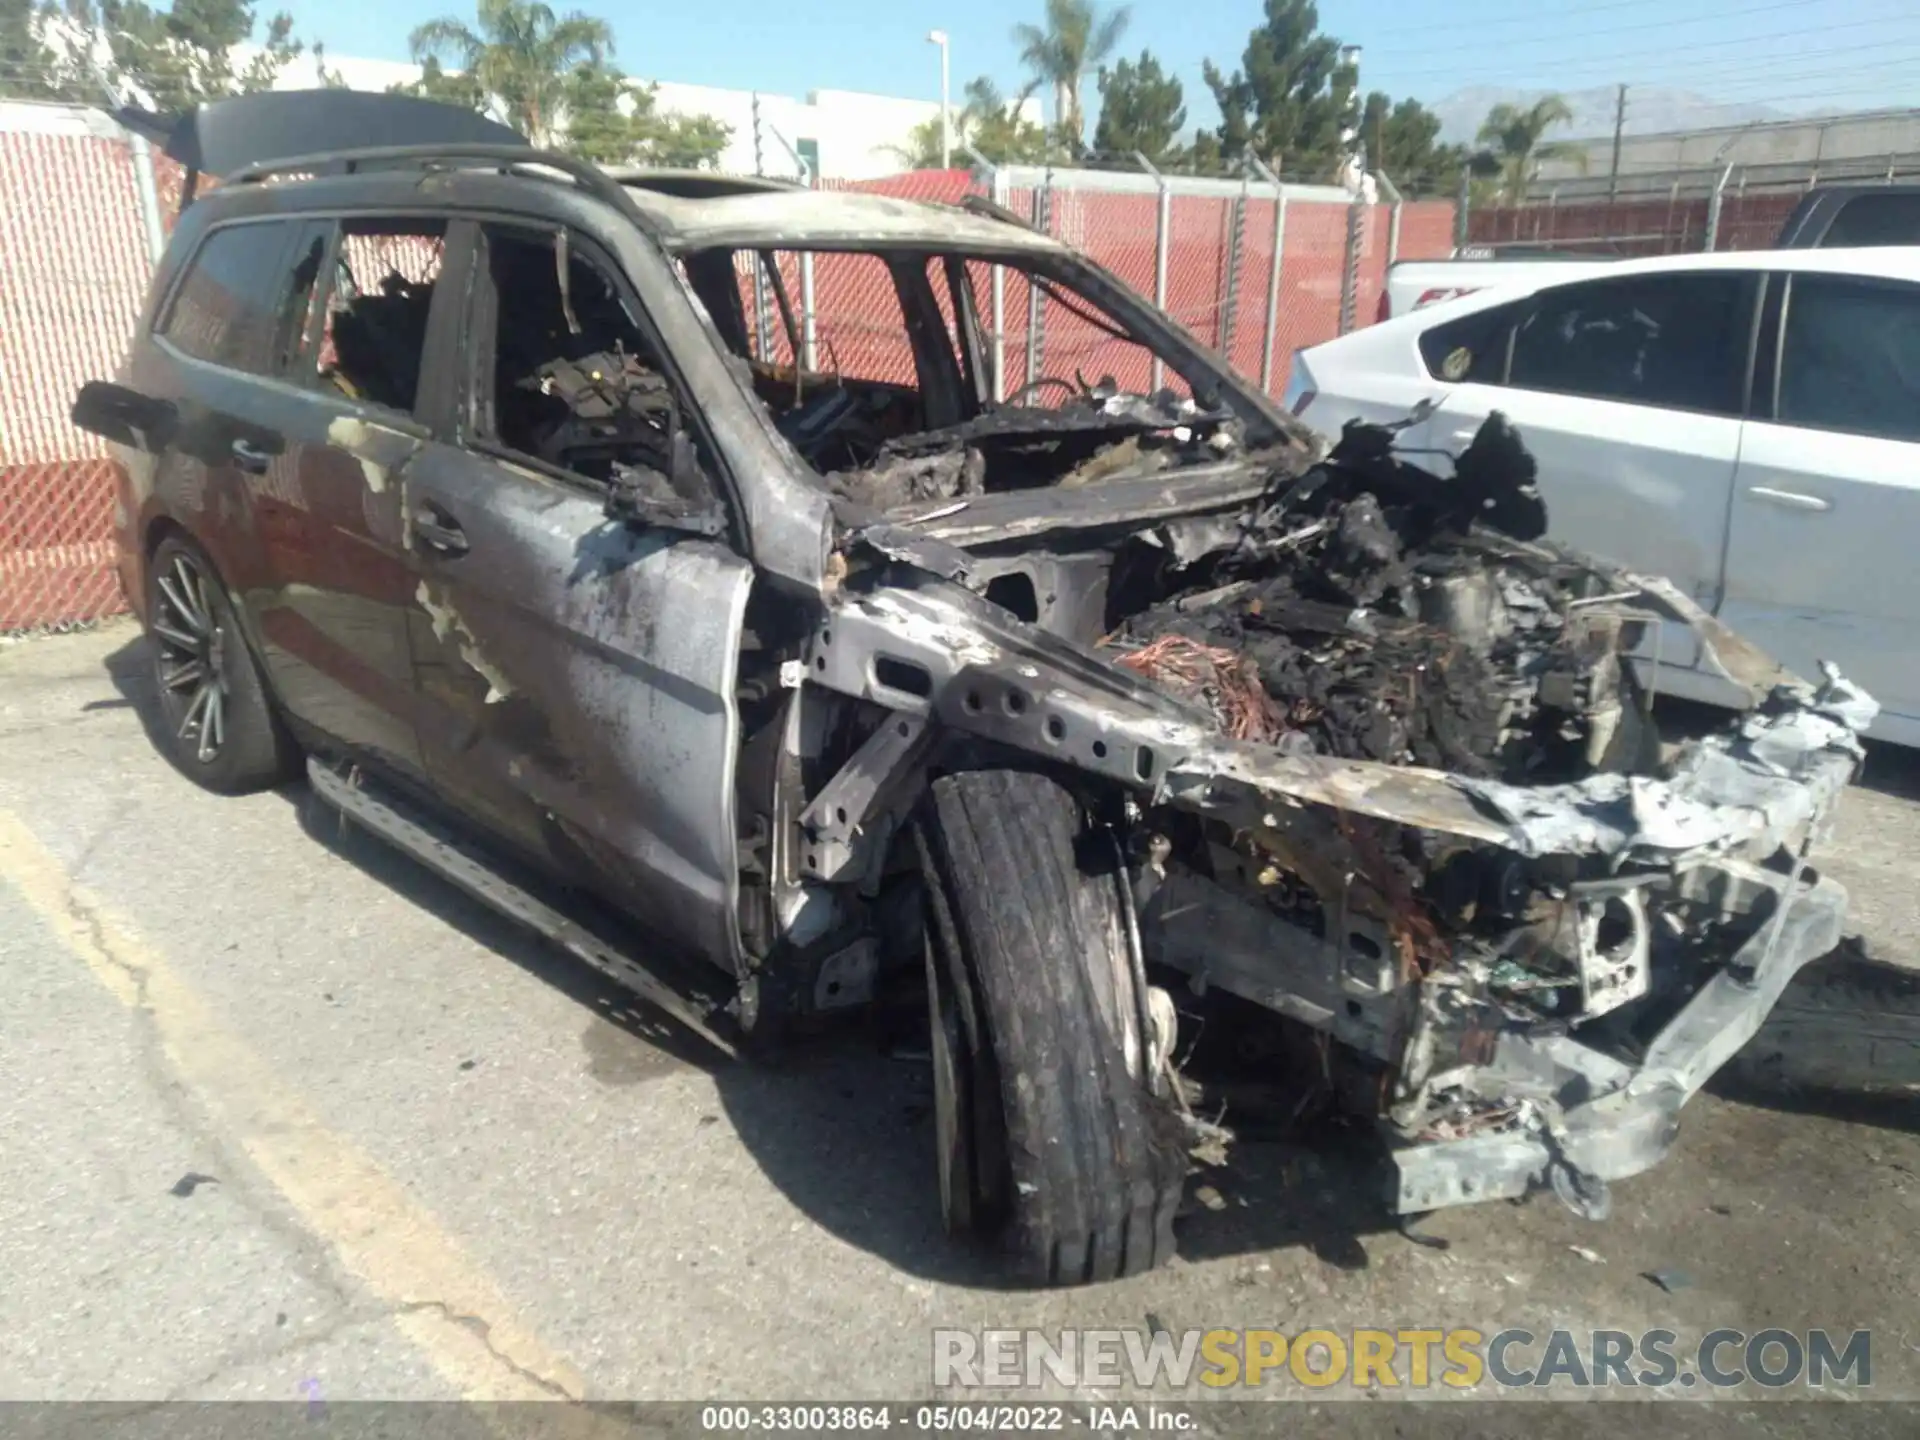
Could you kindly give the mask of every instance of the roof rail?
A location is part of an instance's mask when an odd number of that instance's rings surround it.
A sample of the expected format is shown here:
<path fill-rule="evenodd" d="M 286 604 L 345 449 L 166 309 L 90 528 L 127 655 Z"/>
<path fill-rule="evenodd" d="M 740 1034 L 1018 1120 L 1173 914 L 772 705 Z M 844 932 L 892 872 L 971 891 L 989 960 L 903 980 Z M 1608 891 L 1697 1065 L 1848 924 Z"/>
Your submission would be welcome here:
<path fill-rule="evenodd" d="M 444 144 L 372 147 L 281 158 L 247 167 L 227 178 L 232 185 L 262 182 L 276 175 L 295 173 L 357 174 L 369 169 L 448 166 L 489 166 L 505 172 L 535 167 L 561 172 L 589 194 L 608 203 L 644 229 L 657 229 L 625 189 L 597 165 L 571 156 L 534 149 L 527 145 L 490 144 Z"/>
<path fill-rule="evenodd" d="M 1034 233 L 1044 233 L 1030 221 L 995 201 L 983 196 L 967 195 L 960 200 L 960 208 L 965 212 L 1017 226 Z"/>
<path fill-rule="evenodd" d="M 772 177 L 724 175 L 716 172 L 676 167 L 628 166 L 624 167 L 603 167 L 605 173 L 616 182 L 655 193 L 681 198 L 700 199 L 766 193 L 782 193 L 805 188 L 799 181 Z"/>
<path fill-rule="evenodd" d="M 192 171 L 225 178 L 247 168 L 297 153 L 312 154 L 405 143 L 417 145 L 499 144 L 531 148 L 525 138 L 509 127 L 470 110 L 417 97 L 387 93 L 322 89 L 298 91 L 268 91 L 219 99 L 170 116 L 124 106 L 115 117 Z"/>

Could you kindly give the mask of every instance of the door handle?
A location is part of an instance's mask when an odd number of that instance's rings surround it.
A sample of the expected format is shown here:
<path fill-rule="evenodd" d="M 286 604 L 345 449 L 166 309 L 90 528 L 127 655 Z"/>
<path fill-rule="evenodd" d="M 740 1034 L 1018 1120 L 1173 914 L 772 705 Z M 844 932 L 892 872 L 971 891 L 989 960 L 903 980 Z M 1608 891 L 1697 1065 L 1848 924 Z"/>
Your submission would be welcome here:
<path fill-rule="evenodd" d="M 1755 486 L 1747 488 L 1747 494 L 1757 499 L 1785 508 L 1807 511 L 1824 512 L 1832 508 L 1831 502 L 1823 497 L 1804 493 L 1777 489 L 1761 486 Z"/>
<path fill-rule="evenodd" d="M 469 550 L 469 542 L 458 522 L 437 507 L 430 504 L 422 504 L 414 510 L 411 521 L 411 528 L 417 539 L 430 548 L 447 555 L 461 555 Z"/>
<path fill-rule="evenodd" d="M 230 452 L 236 466 L 244 472 L 252 474 L 264 473 L 271 463 L 272 455 L 264 448 L 242 438 L 235 438 L 230 445 Z"/>

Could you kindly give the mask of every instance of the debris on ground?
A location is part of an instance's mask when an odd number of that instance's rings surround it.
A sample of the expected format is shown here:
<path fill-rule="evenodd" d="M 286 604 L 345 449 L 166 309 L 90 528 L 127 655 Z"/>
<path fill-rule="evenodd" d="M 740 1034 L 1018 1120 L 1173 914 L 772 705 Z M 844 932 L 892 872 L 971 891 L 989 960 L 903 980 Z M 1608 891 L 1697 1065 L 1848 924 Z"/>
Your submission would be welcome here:
<path fill-rule="evenodd" d="M 180 1177 L 169 1189 L 170 1194 L 179 1198 L 191 1197 L 199 1186 L 218 1183 L 217 1177 L 190 1171 Z"/>
<path fill-rule="evenodd" d="M 1676 1269 L 1661 1269 L 1642 1273 L 1643 1277 L 1655 1284 L 1669 1294 L 1692 1288 L 1694 1282 L 1686 1272 Z"/>

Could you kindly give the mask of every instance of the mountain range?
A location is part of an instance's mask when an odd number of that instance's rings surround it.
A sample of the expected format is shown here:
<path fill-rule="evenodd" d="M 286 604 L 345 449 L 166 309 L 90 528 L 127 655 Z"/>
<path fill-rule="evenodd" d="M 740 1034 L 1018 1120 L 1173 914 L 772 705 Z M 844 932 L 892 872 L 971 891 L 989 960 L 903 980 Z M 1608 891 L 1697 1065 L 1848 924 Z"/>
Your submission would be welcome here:
<path fill-rule="evenodd" d="M 1623 134 L 1636 135 L 1747 124 L 1760 121 L 1796 118 L 1795 114 L 1762 104 L 1716 102 L 1707 96 L 1687 90 L 1649 86 L 1629 86 Z M 1494 86 L 1472 86 L 1457 91 L 1427 106 L 1442 122 L 1440 138 L 1448 142 L 1471 143 L 1491 107 L 1504 102 L 1525 107 L 1553 92 Z M 1554 129 L 1553 139 L 1576 139 L 1611 136 L 1615 119 L 1617 89 L 1612 85 L 1559 92 L 1573 112 L 1573 123 Z"/>

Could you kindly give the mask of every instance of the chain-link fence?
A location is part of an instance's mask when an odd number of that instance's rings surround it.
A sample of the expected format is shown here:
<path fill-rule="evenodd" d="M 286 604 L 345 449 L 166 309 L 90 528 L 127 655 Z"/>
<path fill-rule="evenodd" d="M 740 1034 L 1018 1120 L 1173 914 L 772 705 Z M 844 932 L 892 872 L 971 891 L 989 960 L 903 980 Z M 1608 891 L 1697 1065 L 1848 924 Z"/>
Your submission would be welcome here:
<path fill-rule="evenodd" d="M 103 445 L 70 425 L 69 408 L 81 383 L 114 374 L 142 306 L 156 250 L 177 211 L 183 175 L 96 112 L 49 105 L 0 104 L 0 634 L 71 628 L 117 613 L 123 606 L 112 564 L 113 482 Z M 1274 395 L 1285 387 L 1293 353 L 1372 320 L 1390 260 L 1450 254 L 1454 224 L 1451 202 L 1415 201 L 1360 205 L 1334 187 L 1113 172 L 988 167 L 975 171 L 917 172 L 872 182 L 822 182 L 822 186 L 953 204 L 972 194 L 992 199 L 1099 261 Z M 776 255 L 778 285 L 743 261 L 739 278 L 757 356 L 863 378 L 912 383 L 912 352 L 892 275 L 873 255 Z M 1116 338 L 1056 302 L 1010 267 L 970 265 L 975 304 L 990 328 L 1003 397 L 1035 381 L 1112 378 L 1135 391 L 1177 382 L 1144 348 Z M 371 275 L 382 274 L 392 237 L 365 237 Z"/>
<path fill-rule="evenodd" d="M 104 117 L 52 107 L 8 107 L 30 111 L 0 134 L 0 633 L 86 624 L 122 608 L 111 560 L 112 482 L 104 445 L 72 427 L 67 412 L 83 381 L 114 373 L 144 298 L 151 260 L 128 142 Z"/>
<path fill-rule="evenodd" d="M 1442 258 L 1451 253 L 1454 206 L 1448 201 L 1399 201 L 1358 205 L 1342 188 L 1277 182 L 1268 176 L 1235 180 L 1113 171 L 1008 167 L 983 174 L 979 183 L 992 198 L 1105 265 L 1143 295 L 1158 301 L 1191 335 L 1225 355 L 1235 368 L 1277 396 L 1287 386 L 1293 353 L 1375 319 L 1388 267 L 1395 259 Z M 1044 358 L 1057 351 L 1056 328 L 1071 336 L 1081 323 L 1038 304 L 1010 282 L 1002 329 L 1014 376 L 1056 373 Z M 1125 385 L 1133 372 L 1089 365 L 1088 380 L 1110 373 Z M 1026 373 L 1017 361 L 1030 352 L 1038 357 Z"/>

